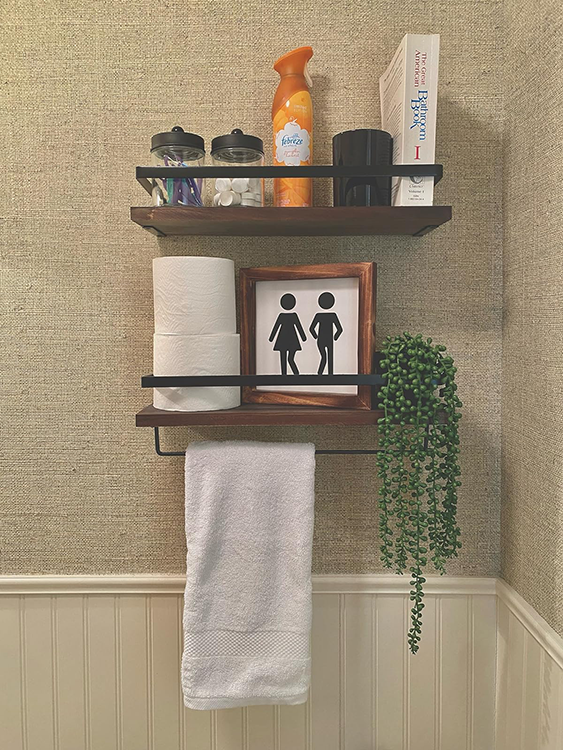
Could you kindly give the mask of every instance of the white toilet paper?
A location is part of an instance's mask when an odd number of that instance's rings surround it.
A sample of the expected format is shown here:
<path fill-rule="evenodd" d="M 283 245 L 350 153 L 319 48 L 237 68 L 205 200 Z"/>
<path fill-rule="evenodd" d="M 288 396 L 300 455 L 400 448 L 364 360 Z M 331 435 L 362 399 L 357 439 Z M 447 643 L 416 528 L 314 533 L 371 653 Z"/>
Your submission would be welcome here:
<path fill-rule="evenodd" d="M 173 256 L 153 259 L 153 272 L 155 327 L 156 333 L 170 333 L 196 335 L 210 335 L 236 332 L 234 261 L 222 258 Z"/>
<path fill-rule="evenodd" d="M 197 336 L 191 335 L 170 335 L 155 333 L 154 338 L 154 363 L 153 372 L 155 376 L 192 375 L 240 375 L 240 336 L 236 334 L 210 335 Z M 191 387 L 189 388 L 163 388 L 153 389 L 153 403 L 156 408 L 167 410 L 190 411 L 203 411 L 233 408 L 240 405 L 240 387 Z"/>

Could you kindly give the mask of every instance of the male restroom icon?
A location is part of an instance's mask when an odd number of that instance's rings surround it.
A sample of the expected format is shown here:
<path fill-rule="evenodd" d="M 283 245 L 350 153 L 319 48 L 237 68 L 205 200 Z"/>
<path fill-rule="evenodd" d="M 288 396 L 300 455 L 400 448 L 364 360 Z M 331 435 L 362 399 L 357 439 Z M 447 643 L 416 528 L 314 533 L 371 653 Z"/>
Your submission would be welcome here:
<path fill-rule="evenodd" d="M 318 312 L 315 316 L 309 329 L 312 336 L 316 339 L 318 348 L 321 355 L 321 359 L 318 371 L 319 376 L 323 374 L 328 364 L 328 374 L 334 374 L 334 343 L 341 336 L 343 329 L 338 316 L 333 312 Z M 323 292 L 318 299 L 319 306 L 324 310 L 329 310 L 335 305 L 335 298 L 333 294 L 329 292 Z"/>

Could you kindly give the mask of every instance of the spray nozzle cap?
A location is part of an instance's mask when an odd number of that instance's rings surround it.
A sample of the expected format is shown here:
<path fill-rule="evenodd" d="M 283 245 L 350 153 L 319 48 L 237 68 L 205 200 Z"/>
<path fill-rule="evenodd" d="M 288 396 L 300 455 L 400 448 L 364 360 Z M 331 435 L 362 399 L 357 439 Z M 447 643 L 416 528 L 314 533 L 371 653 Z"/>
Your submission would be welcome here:
<path fill-rule="evenodd" d="M 307 63 L 313 54 L 313 49 L 309 46 L 304 46 L 290 51 L 279 58 L 274 64 L 274 68 L 281 76 L 288 75 L 299 75 L 308 76 L 307 69 Z M 310 77 L 308 77 L 307 85 L 309 85 Z"/>

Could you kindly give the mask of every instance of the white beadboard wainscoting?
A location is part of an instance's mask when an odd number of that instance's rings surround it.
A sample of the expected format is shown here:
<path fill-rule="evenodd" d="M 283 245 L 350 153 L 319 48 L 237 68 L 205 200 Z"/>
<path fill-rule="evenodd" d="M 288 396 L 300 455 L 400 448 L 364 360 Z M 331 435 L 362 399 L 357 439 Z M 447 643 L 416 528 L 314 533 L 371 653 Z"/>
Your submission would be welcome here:
<path fill-rule="evenodd" d="M 419 654 L 411 658 L 406 645 L 409 606 L 408 579 L 391 576 L 315 576 L 311 698 L 305 706 L 275 707 L 264 706 L 205 712 L 183 709 L 179 679 L 183 577 L 96 577 L 0 577 L 0 748 L 16 750 L 494 750 L 496 731 L 498 750 L 563 749 L 563 649 L 557 635 L 548 632 L 511 590 L 494 579 L 428 578 L 423 639 Z"/>
<path fill-rule="evenodd" d="M 496 750 L 563 750 L 563 640 L 528 603 L 503 581 L 497 581 L 498 600 L 497 707 L 497 739 Z"/>

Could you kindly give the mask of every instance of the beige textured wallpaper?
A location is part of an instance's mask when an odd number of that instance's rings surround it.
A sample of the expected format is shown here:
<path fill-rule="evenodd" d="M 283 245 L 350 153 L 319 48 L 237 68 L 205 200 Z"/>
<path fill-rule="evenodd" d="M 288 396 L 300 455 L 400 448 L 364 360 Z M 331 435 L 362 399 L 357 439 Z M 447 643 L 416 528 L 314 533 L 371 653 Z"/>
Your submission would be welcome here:
<path fill-rule="evenodd" d="M 5 58 L 1 91 L 3 178 L 0 192 L 2 229 L 2 478 L 0 542 L 0 573 L 68 573 L 181 572 L 185 567 L 182 460 L 155 456 L 150 431 L 134 428 L 134 415 L 151 397 L 139 387 L 140 375 L 151 371 L 152 298 L 151 259 L 160 254 L 198 254 L 234 257 L 238 266 L 368 260 L 379 263 L 378 338 L 405 330 L 420 331 L 446 344 L 457 361 L 465 416 L 461 426 L 463 482 L 459 513 L 465 547 L 450 569 L 454 574 L 493 575 L 499 572 L 502 192 L 502 55 L 501 3 L 487 0 L 317 2 L 214 0 L 182 1 L 7 0 L 3 9 L 2 46 Z M 378 80 L 405 31 L 442 34 L 437 160 L 443 162 L 446 176 L 436 190 L 436 202 L 453 205 L 454 220 L 425 238 L 167 238 L 159 241 L 128 220 L 129 206 L 148 202 L 134 178 L 134 166 L 148 162 L 150 135 L 179 124 L 210 139 L 237 126 L 270 141 L 270 106 L 277 82 L 272 63 L 278 55 L 298 44 L 312 43 L 315 162 L 329 162 L 331 135 L 347 128 L 380 126 Z M 316 572 L 349 573 L 379 571 L 375 469 L 373 457 L 318 457 L 314 567 Z M 194 437 L 313 440 L 320 446 L 359 447 L 375 443 L 372 431 L 346 428 L 163 430 L 164 445 L 179 447 Z"/>
<path fill-rule="evenodd" d="M 563 137 L 561 79 L 563 68 L 563 7 L 560 0 L 537 0 L 532 14 L 525 0 L 507 0 L 506 11 L 507 19 L 506 34 L 511 43 L 507 50 L 506 108 L 507 120 L 505 187 L 504 300 L 502 576 L 563 636 L 563 240 L 562 141 Z"/>

